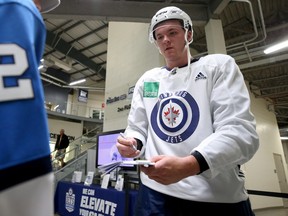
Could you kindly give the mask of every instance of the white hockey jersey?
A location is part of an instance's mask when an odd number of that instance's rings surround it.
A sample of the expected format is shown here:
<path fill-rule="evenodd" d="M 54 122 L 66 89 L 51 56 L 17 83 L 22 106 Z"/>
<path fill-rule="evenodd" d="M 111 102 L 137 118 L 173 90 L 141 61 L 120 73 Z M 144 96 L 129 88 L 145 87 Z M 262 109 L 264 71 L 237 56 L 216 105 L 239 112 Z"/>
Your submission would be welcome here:
<path fill-rule="evenodd" d="M 159 192 L 184 199 L 207 202 L 234 203 L 247 199 L 248 195 L 245 189 L 244 175 L 238 167 L 251 159 L 256 152 L 259 146 L 258 136 L 256 132 L 256 123 L 253 115 L 250 111 L 250 98 L 242 75 L 233 58 L 227 55 L 212 54 L 193 62 L 189 67 L 175 68 L 170 71 L 165 68 L 155 68 L 147 72 L 140 78 L 135 86 L 131 109 L 129 114 L 126 132 L 128 136 L 137 138 L 142 141 L 146 160 L 156 155 L 171 155 L 183 157 L 188 155 L 195 151 L 200 152 L 209 165 L 209 169 L 199 175 L 189 177 L 171 185 L 162 185 L 148 178 L 145 174 L 141 172 L 141 181 L 147 186 Z"/>

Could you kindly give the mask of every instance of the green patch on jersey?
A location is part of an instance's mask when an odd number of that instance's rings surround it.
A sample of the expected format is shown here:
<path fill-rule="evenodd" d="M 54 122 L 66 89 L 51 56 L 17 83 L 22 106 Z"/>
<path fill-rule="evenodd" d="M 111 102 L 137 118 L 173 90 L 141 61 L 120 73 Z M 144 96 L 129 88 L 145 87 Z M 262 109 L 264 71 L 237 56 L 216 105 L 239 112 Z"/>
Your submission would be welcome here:
<path fill-rule="evenodd" d="M 159 82 L 144 82 L 144 88 L 143 97 L 150 98 L 156 98 L 158 95 L 159 86 Z"/>

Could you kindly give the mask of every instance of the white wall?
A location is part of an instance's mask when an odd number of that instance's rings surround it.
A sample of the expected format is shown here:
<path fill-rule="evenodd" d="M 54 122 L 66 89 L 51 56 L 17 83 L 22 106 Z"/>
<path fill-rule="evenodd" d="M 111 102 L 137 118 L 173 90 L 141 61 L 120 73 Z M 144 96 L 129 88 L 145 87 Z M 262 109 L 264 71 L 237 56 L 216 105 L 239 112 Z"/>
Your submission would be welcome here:
<path fill-rule="evenodd" d="M 288 140 L 282 140 L 282 144 L 285 158 L 285 162 L 287 165 L 288 161 Z"/>
<path fill-rule="evenodd" d="M 281 192 L 279 184 L 277 174 L 273 171 L 276 169 L 273 156 L 273 153 L 277 153 L 282 155 L 283 162 L 285 160 L 283 150 L 275 114 L 267 110 L 267 102 L 263 99 L 257 99 L 251 94 L 251 110 L 255 116 L 257 124 L 257 131 L 259 135 L 260 139 L 260 146 L 258 151 L 252 160 L 247 163 L 244 167 L 246 174 L 246 185 L 247 189 L 263 191 L 277 192 Z M 264 196 L 254 195 L 250 196 L 252 207 L 255 209 L 272 207 L 277 206 L 283 206 L 283 202 L 281 198 L 275 198 Z M 284 166 L 285 170 L 287 170 L 287 166 L 285 162 Z M 287 172 L 286 173 L 286 179 L 287 177 Z"/>
<path fill-rule="evenodd" d="M 67 111 L 66 109 L 67 114 L 75 115 L 89 118 L 92 117 L 93 110 L 97 109 L 99 110 L 103 110 L 102 107 L 102 103 L 104 103 L 104 94 L 103 92 L 91 91 L 88 92 L 88 98 L 87 103 L 81 102 L 78 101 L 78 89 L 75 89 L 73 95 L 69 95 L 68 98 Z"/>
<path fill-rule="evenodd" d="M 83 128 L 83 124 L 81 123 L 75 123 L 75 122 L 59 120 L 55 119 L 50 119 L 49 117 L 48 122 L 48 124 L 50 133 L 54 133 L 59 134 L 60 129 L 62 129 L 62 127 L 65 131 L 65 134 L 69 136 L 74 136 L 75 138 L 75 139 L 81 136 L 82 134 Z"/>
<path fill-rule="evenodd" d="M 109 22 L 109 26 L 107 55 L 106 82 L 105 86 L 106 90 L 105 95 L 105 102 L 109 97 L 112 98 L 123 94 L 127 94 L 129 87 L 134 86 L 139 77 L 147 70 L 159 65 L 162 58 L 155 46 L 148 41 L 148 24 L 141 23 L 121 22 Z M 109 104 L 106 104 L 105 111 L 105 117 L 103 126 L 103 130 L 105 131 L 125 128 L 127 124 L 127 118 L 129 110 L 127 110 L 120 112 L 116 111 L 120 108 L 130 104 L 131 100 L 127 99 L 123 100 Z"/>

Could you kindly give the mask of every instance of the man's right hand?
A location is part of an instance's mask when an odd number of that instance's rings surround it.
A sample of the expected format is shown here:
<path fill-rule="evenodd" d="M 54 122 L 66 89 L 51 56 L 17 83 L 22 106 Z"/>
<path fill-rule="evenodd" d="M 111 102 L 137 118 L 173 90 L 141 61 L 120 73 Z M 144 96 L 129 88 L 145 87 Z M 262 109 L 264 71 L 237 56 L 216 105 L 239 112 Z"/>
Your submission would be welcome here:
<path fill-rule="evenodd" d="M 133 138 L 130 137 L 124 138 L 122 136 L 118 136 L 116 146 L 118 150 L 121 155 L 121 156 L 125 157 L 132 158 L 139 156 L 140 152 L 139 150 L 135 150 L 133 146 L 133 144 L 136 148 L 137 144 L 137 141 Z"/>

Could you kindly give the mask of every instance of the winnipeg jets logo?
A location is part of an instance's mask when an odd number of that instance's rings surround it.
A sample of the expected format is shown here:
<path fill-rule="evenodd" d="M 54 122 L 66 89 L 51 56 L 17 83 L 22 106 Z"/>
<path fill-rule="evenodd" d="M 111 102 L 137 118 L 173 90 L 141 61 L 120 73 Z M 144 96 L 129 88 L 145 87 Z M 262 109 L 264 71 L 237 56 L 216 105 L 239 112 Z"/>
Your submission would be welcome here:
<path fill-rule="evenodd" d="M 66 192 L 65 203 L 65 207 L 68 212 L 73 212 L 75 207 L 75 194 L 73 192 L 72 188 L 69 188 L 68 192 Z"/>
<path fill-rule="evenodd" d="M 176 119 L 177 119 L 180 113 L 179 114 L 179 109 L 176 110 L 172 104 L 171 100 L 170 99 L 169 107 L 167 111 L 165 112 L 164 110 L 164 115 L 170 125 L 172 125 L 176 123 Z"/>
<path fill-rule="evenodd" d="M 159 100 L 155 105 L 152 111 L 151 116 L 151 121 L 152 127 L 156 135 L 161 139 L 169 143 L 174 144 L 182 142 L 191 136 L 194 132 L 198 124 L 199 120 L 199 109 L 197 104 L 193 97 L 189 93 L 185 91 L 180 91 L 173 93 L 163 93 L 159 95 Z"/>

